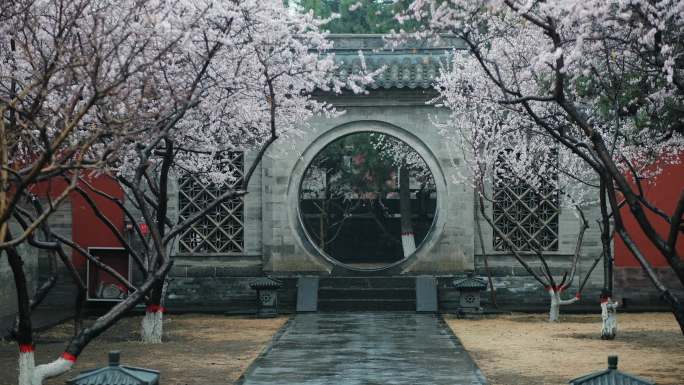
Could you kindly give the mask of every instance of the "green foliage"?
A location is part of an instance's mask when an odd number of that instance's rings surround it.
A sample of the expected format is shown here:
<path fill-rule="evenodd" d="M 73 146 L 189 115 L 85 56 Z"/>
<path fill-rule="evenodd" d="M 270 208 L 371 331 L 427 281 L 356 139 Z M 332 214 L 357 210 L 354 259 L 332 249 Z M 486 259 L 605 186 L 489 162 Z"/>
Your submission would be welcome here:
<path fill-rule="evenodd" d="M 313 11 L 314 15 L 323 19 L 328 18 L 333 14 L 338 14 L 339 18 L 333 20 L 324 27 L 331 33 L 387 33 L 400 30 L 413 31 L 417 29 L 417 22 L 411 21 L 401 25 L 393 16 L 407 9 L 411 2 L 410 0 L 389 1 L 379 0 L 291 0 L 287 3 L 303 12 Z M 362 4 L 357 8 L 356 3 Z"/>
<path fill-rule="evenodd" d="M 313 158 L 306 172 L 305 180 L 311 180 L 315 182 L 310 185 L 303 185 L 303 189 L 310 193 L 317 188 L 323 188 L 328 182 L 328 187 L 332 187 L 333 193 L 343 195 L 349 192 L 362 193 L 377 193 L 381 195 L 398 190 L 398 173 L 400 168 L 405 169 L 420 185 L 421 190 L 434 190 L 434 178 L 426 163 L 415 150 L 399 139 L 382 133 L 366 132 L 359 132 L 342 137 L 329 144 Z M 325 183 L 315 179 L 325 174 L 328 176 Z"/>
<path fill-rule="evenodd" d="M 373 143 L 380 139 L 396 141 L 399 140 L 382 134 L 364 132 L 350 135 L 338 139 L 330 144 L 313 159 L 310 169 L 324 170 L 330 175 L 334 176 L 334 185 L 343 186 L 341 193 L 349 189 L 357 193 L 378 192 L 386 192 L 395 190 L 395 180 L 397 167 L 393 158 L 387 153 L 379 150 Z"/>

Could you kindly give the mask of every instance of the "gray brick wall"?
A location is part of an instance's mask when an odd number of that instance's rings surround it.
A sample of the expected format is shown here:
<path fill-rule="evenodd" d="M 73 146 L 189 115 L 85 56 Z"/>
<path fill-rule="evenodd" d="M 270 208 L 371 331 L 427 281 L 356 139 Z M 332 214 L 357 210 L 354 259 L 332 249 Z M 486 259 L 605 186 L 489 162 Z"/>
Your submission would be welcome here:
<path fill-rule="evenodd" d="M 490 270 L 493 276 L 499 302 L 513 306 L 517 304 L 544 304 L 548 302 L 548 296 L 538 282 L 527 273 L 518 261 L 508 252 L 494 250 L 493 243 L 493 230 L 476 208 L 475 213 L 482 229 L 484 244 Z M 561 199 L 559 219 L 559 244 L 558 251 L 551 251 L 544 254 L 553 274 L 559 282 L 565 272 L 569 273 L 580 227 L 580 223 L 573 208 Z M 583 208 L 590 227 L 585 232 L 575 278 L 568 294 L 573 295 L 595 259 L 601 254 L 602 249 L 600 238 L 600 230 L 596 222 L 600 217 L 600 209 L 596 206 Z M 603 263 L 601 260 L 592 273 L 587 284 L 583 297 L 594 302 L 603 286 Z M 479 238 L 476 233 L 473 240 L 475 252 L 475 272 L 482 276 L 486 275 L 485 263 Z M 528 254 L 524 257 L 528 264 L 536 269 L 541 268 L 541 263 L 536 255 Z M 492 203 L 485 201 L 485 211 L 491 215 L 492 209 Z"/>
<path fill-rule="evenodd" d="M 49 277 L 50 273 L 48 252 L 31 247 L 27 244 L 21 244 L 18 249 L 24 263 L 24 268 L 30 287 L 30 295 L 43 282 Z M 55 286 L 48 295 L 41 306 L 43 308 L 68 308 L 73 307 L 75 287 L 64 265 L 57 258 L 58 280 Z M 0 317 L 16 314 L 16 293 L 13 275 L 4 254 L 0 259 Z M 66 199 L 49 218 L 48 221 L 53 231 L 70 238 L 72 233 L 71 222 L 71 203 Z M 16 223 L 11 226 L 14 235 L 20 233 L 20 227 Z"/>
<path fill-rule="evenodd" d="M 173 271 L 166 301 L 166 305 L 170 311 L 197 311 L 235 313 L 255 313 L 257 306 L 256 292 L 249 287 L 249 283 L 255 278 L 245 277 L 223 276 L 221 269 L 215 268 L 204 269 L 188 267 L 183 269 Z M 279 307 L 282 312 L 289 313 L 294 312 L 296 305 L 296 278 L 282 278 L 283 286 L 278 292 L 279 300 Z"/>
<path fill-rule="evenodd" d="M 326 274 L 332 270 L 332 263 L 318 252 L 301 229 L 297 210 L 299 182 L 308 162 L 327 144 L 341 136 L 355 132 L 370 131 L 383 132 L 397 137 L 415 148 L 432 169 L 437 181 L 439 213 L 434 229 L 415 256 L 401 265 L 401 272 L 406 274 L 458 272 L 473 269 L 473 226 L 465 219 L 473 217 L 472 190 L 464 185 L 449 183 L 460 170 L 461 160 L 454 157 L 430 122 L 431 117 L 446 118 L 446 111 L 424 104 L 433 94 L 418 90 L 395 90 L 391 91 L 379 91 L 363 96 L 336 96 L 328 100 L 346 112 L 342 115 L 334 118 L 314 118 L 303 135 L 282 140 L 268 151 L 268 161 L 263 164 L 263 234 L 265 270 L 281 274 L 294 274 L 305 271 Z"/>
<path fill-rule="evenodd" d="M 43 305 L 44 307 L 69 309 L 74 307 L 77 289 L 68 271 L 62 262 L 57 258 L 56 260 L 58 268 L 58 280 L 56 284 L 45 299 Z M 50 217 L 49 222 L 53 231 L 69 239 L 72 237 L 72 221 L 71 202 L 67 201 Z M 38 255 L 39 272 L 39 282 L 42 282 L 50 276 L 48 251 L 40 251 Z M 65 251 L 70 258 L 71 256 L 71 249 L 65 246 Z M 85 280 L 85 271 L 83 275 Z"/>
<path fill-rule="evenodd" d="M 642 308 L 646 309 L 654 307 L 660 307 L 666 305 L 650 280 L 640 267 L 617 267 L 615 270 L 615 297 L 619 300 L 625 303 L 627 307 Z M 656 274 L 666 287 L 677 295 L 681 300 L 684 299 L 684 288 L 679 280 L 670 268 L 665 267 L 661 268 L 656 268 Z"/>

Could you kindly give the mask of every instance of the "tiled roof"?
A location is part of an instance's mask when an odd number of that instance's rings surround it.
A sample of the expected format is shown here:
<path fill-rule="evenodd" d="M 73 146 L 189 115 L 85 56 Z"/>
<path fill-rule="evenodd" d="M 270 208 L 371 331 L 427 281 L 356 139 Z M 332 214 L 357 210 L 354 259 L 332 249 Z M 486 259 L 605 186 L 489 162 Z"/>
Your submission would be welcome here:
<path fill-rule="evenodd" d="M 282 284 L 280 281 L 267 277 L 260 277 L 251 281 L 249 284 L 250 287 L 255 290 L 276 290 L 282 286 Z"/>
<path fill-rule="evenodd" d="M 484 280 L 477 277 L 467 277 L 463 279 L 458 279 L 454 281 L 454 287 L 458 289 L 475 290 L 484 290 L 488 287 Z"/>
<path fill-rule="evenodd" d="M 569 382 L 572 385 L 654 385 L 655 383 L 645 379 L 622 372 L 617 369 L 618 356 L 609 356 L 608 360 L 609 364 L 608 369 L 597 372 L 574 379 Z"/>
<path fill-rule="evenodd" d="M 376 81 L 368 88 L 375 89 L 406 88 L 413 89 L 417 88 L 424 89 L 431 88 L 432 83 L 439 74 L 440 66 L 446 64 L 446 60 L 445 55 L 417 54 L 413 55 L 397 55 L 365 54 L 367 70 L 372 71 L 385 67 L 384 71 L 376 77 Z M 341 67 L 340 75 L 343 80 L 351 73 L 358 73 L 361 68 L 361 61 L 358 56 L 346 55 L 337 55 L 337 60 L 341 62 Z"/>
<path fill-rule="evenodd" d="M 67 382 L 70 385 L 100 385 L 105 384 L 128 385 L 154 385 L 158 384 L 159 372 L 151 370 L 122 366 L 116 367 L 106 367 L 83 373 L 77 377 Z"/>
<path fill-rule="evenodd" d="M 463 48 L 462 43 L 452 36 L 443 36 L 439 42 L 410 40 L 396 46 L 392 49 L 388 48 L 387 43 L 381 35 L 344 35 L 340 34 L 328 36 L 333 42 L 336 61 L 340 64 L 340 75 L 344 80 L 350 73 L 358 73 L 361 68 L 361 60 L 359 56 L 359 50 L 363 53 L 368 71 L 373 71 L 380 68 L 385 67 L 384 71 L 376 77 L 376 82 L 367 87 L 371 89 L 390 89 L 394 88 L 423 89 L 431 88 L 433 82 L 439 74 L 440 67 L 445 65 L 453 49 Z"/>
<path fill-rule="evenodd" d="M 155 370 L 120 365 L 120 351 L 111 351 L 109 354 L 109 365 L 101 368 L 84 371 L 73 379 L 66 381 L 66 385 L 101 385 L 105 384 L 116 385 L 158 385 L 159 381 L 159 372 Z"/>

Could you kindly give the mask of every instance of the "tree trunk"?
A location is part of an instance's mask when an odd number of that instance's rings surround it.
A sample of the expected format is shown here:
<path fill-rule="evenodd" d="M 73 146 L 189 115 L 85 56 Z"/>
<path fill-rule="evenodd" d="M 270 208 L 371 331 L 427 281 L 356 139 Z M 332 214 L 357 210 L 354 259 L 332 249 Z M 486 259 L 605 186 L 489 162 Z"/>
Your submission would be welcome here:
<path fill-rule="evenodd" d="M 479 215 L 476 211 L 475 220 L 476 230 L 478 234 L 478 239 L 480 244 L 481 252 L 483 257 L 485 270 L 487 275 L 490 292 L 490 298 L 494 307 L 498 309 L 498 305 L 496 299 L 496 292 L 495 288 L 493 284 L 493 280 L 490 268 L 488 262 L 488 257 L 486 252 L 482 230 L 480 223 Z"/>
<path fill-rule="evenodd" d="M 560 307 L 561 303 L 560 297 L 559 293 L 552 289 L 548 289 L 548 294 L 549 292 L 550 299 L 549 322 L 559 322 Z"/>
<path fill-rule="evenodd" d="M 639 263 L 646 274 L 656 288 L 660 293 L 662 299 L 669 304 L 682 333 L 684 334 L 684 306 L 674 294 L 663 284 L 648 260 L 636 244 L 630 235 L 625 229 L 620 212 L 620 207 L 617 202 L 616 196 L 616 192 L 611 183 L 607 183 L 606 186 L 608 190 L 607 196 L 609 199 L 611 209 L 613 210 L 615 229 L 625 245 Z"/>
<path fill-rule="evenodd" d="M 70 370 L 75 362 L 77 358 L 65 352 L 56 360 L 50 363 L 35 366 L 35 350 L 32 344 L 19 344 L 18 369 L 18 385 L 42 385 L 44 380 L 63 374 Z"/>
<path fill-rule="evenodd" d="M 146 309 L 145 315 L 142 321 L 142 342 L 152 344 L 159 344 L 162 342 L 163 326 L 163 307 L 159 305 L 149 305 Z"/>
<path fill-rule="evenodd" d="M 141 323 L 142 328 L 141 333 L 142 343 L 158 344 L 162 343 L 163 327 L 163 314 L 164 312 L 163 299 L 165 292 L 166 280 L 163 280 L 156 284 L 150 295 L 150 301 L 146 308 L 145 315 Z"/>
<path fill-rule="evenodd" d="M 71 366 L 57 365 L 50 364 L 46 365 L 35 366 L 35 358 L 32 335 L 32 331 L 30 303 L 28 292 L 28 284 L 25 273 L 23 269 L 23 262 L 15 247 L 10 247 L 5 250 L 8 258 L 8 262 L 13 273 L 18 305 L 18 320 L 14 336 L 19 346 L 18 367 L 18 385 L 41 385 L 44 379 L 63 373 L 71 368 Z M 7 241 L 11 240 L 11 235 L 8 228 L 3 237 Z"/>
<path fill-rule="evenodd" d="M 412 215 L 410 195 L 410 183 L 408 170 L 404 165 L 400 169 L 400 178 L 399 182 L 400 198 L 401 233 L 402 244 L 404 257 L 407 257 L 413 253 L 416 248 L 412 222 Z"/>
<path fill-rule="evenodd" d="M 683 334 L 684 334 L 684 306 L 675 295 L 674 296 L 670 290 L 666 290 L 663 292 L 661 292 L 661 298 L 667 302 L 670 306 L 677 322 Z"/>
<path fill-rule="evenodd" d="M 646 258 L 638 248 L 630 236 L 621 224 L 616 224 L 616 230 L 627 247 L 640 264 L 643 269 L 656 288 L 660 293 L 662 299 L 669 304 L 682 333 L 684 334 L 684 306 L 674 294 L 666 287 L 661 282 L 655 271 Z M 619 218 L 618 214 L 615 218 Z"/>
<path fill-rule="evenodd" d="M 547 287 L 546 289 L 549 294 L 550 298 L 549 322 L 560 322 L 560 306 L 572 304 L 580 300 L 580 295 L 579 290 L 576 296 L 570 299 L 564 300 L 561 297 L 562 289 L 555 287 Z"/>
<path fill-rule="evenodd" d="M 35 358 L 33 349 L 31 345 L 20 345 L 19 351 L 18 364 L 19 377 L 18 378 L 18 385 L 32 385 L 32 377 L 34 373 L 35 367 Z"/>
<path fill-rule="evenodd" d="M 165 280 L 160 281 L 162 282 L 157 283 L 150 294 L 150 301 L 146 308 L 145 315 L 141 323 L 142 328 L 141 333 L 142 343 L 158 344 L 162 343 L 163 327 L 163 318 L 164 308 L 162 302 L 164 295 Z"/>
<path fill-rule="evenodd" d="M 19 362 L 19 378 L 18 385 L 42 385 L 45 380 L 54 377 L 58 376 L 69 371 L 74 366 L 75 358 L 65 353 L 56 360 L 50 363 L 36 366 L 34 353 L 33 349 L 24 348 L 20 350 L 18 364 Z"/>
<path fill-rule="evenodd" d="M 611 340 L 615 338 L 617 331 L 617 322 L 616 311 L 618 304 L 617 302 L 613 302 L 611 298 L 607 296 L 607 298 L 601 300 L 601 308 L 602 322 L 601 339 Z"/>
<path fill-rule="evenodd" d="M 604 179 L 602 177 L 600 183 L 600 188 L 601 230 L 601 235 L 602 247 L 604 258 L 604 289 L 607 293 L 609 297 L 613 297 L 613 269 L 612 242 L 610 219 L 610 215 L 608 209 L 608 201 L 606 198 L 607 190 Z"/>

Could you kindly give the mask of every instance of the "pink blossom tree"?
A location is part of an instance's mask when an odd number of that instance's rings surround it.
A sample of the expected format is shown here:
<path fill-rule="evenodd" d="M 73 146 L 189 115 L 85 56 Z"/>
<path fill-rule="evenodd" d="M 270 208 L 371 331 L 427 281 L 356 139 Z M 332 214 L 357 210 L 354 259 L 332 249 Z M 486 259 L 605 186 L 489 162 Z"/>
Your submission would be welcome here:
<path fill-rule="evenodd" d="M 620 208 L 626 206 L 650 241 L 667 261 L 680 280 L 684 283 L 684 263 L 675 246 L 683 231 L 684 191 L 672 213 L 664 212 L 645 197 L 639 184 L 660 170 L 647 167 L 676 162 L 682 150 L 682 113 L 684 85 L 681 62 L 684 22 L 683 1 L 609 1 L 545 2 L 509 0 L 449 1 L 418 0 L 413 3 L 408 13 L 399 18 L 414 18 L 424 22 L 423 37 L 439 32 L 453 33 L 462 38 L 470 56 L 460 59 L 448 72 L 467 71 L 471 78 L 467 88 L 442 90 L 442 96 L 467 91 L 475 107 L 493 112 L 489 127 L 497 125 L 502 132 L 517 132 L 520 137 L 531 130 L 545 138 L 544 144 L 561 149 L 574 157 L 571 163 L 585 171 L 578 173 L 599 189 L 598 198 L 601 205 L 604 251 L 609 245 L 612 230 L 620 236 L 672 310 L 684 333 L 684 306 L 656 275 L 653 268 L 623 224 Z M 666 234 L 659 234 L 654 227 L 655 221 L 664 221 L 670 227 Z M 540 143 L 518 142 L 514 152 L 532 147 L 538 147 Z M 484 164 L 494 164 L 493 154 L 483 158 L 476 152 Z M 450 104 L 451 110 L 465 112 L 461 106 Z M 534 180 L 536 172 L 523 173 Z M 648 212 L 655 214 L 655 220 L 647 216 Z"/>
<path fill-rule="evenodd" d="M 16 284 L 19 308 L 14 334 L 19 347 L 19 385 L 38 385 L 69 370 L 85 347 L 136 305 L 144 301 L 148 305 L 142 328 L 145 342 L 161 342 L 163 282 L 172 264 L 172 246 L 177 235 L 223 201 L 244 195 L 255 166 L 245 172 L 244 185 L 228 190 L 191 217 L 177 223 L 168 219 L 168 179 L 183 172 L 201 172 L 214 182 L 231 176 L 214 165 L 217 153 L 254 148 L 260 158 L 271 143 L 306 128 L 306 120 L 317 113 L 335 114 L 334 109 L 309 97 L 314 88 L 338 90 L 345 86 L 357 91 L 373 77 L 367 74 L 349 77 L 344 84 L 336 79 L 334 58 L 324 53 L 330 44 L 318 29 L 321 22 L 308 15 L 295 14 L 279 2 L 237 1 L 92 1 L 16 1 L 0 10 L 0 48 L 4 55 L 0 70 L 0 157 L 2 161 L 0 199 L 0 249 L 7 254 Z M 46 250 L 64 263 L 83 296 L 85 284 L 64 250 L 74 249 L 115 278 L 128 292 L 128 296 L 85 328 L 77 327 L 62 356 L 49 363 L 36 365 L 30 314 L 55 283 L 51 277 L 30 297 L 19 244 Z M 95 214 L 119 240 L 143 275 L 141 281 L 133 283 L 72 240 L 51 231 L 47 219 L 72 191 L 82 196 Z M 135 225 L 129 239 L 109 220 L 89 197 L 92 193 L 113 201 Z M 89 184 L 88 176 L 93 174 L 116 178 L 124 187 L 129 205 Z M 57 195 L 47 196 L 47 204 L 39 202 L 34 193 L 36 186 L 54 180 L 66 182 Z M 30 209 L 21 204 L 23 198 L 33 202 Z M 147 237 L 142 230 L 143 224 L 150 231 Z M 10 229 L 10 218 L 19 225 Z"/>
<path fill-rule="evenodd" d="M 564 295 L 574 282 L 578 268 L 585 233 L 589 225 L 584 213 L 587 206 L 593 204 L 597 190 L 590 180 L 593 174 L 569 151 L 555 145 L 554 140 L 536 129 L 535 123 L 522 114 L 502 106 L 496 101 L 497 91 L 489 85 L 486 77 L 478 75 L 478 63 L 466 54 L 457 54 L 453 64 L 455 69 L 444 69 L 435 84 L 443 94 L 432 102 L 451 109 L 449 119 L 434 122 L 447 141 L 455 155 L 462 159 L 466 169 L 456 176 L 456 182 L 471 185 L 477 195 L 478 216 L 484 219 L 493 231 L 494 237 L 550 295 L 549 321 L 559 321 L 560 306 L 574 303 L 580 300 L 582 290 L 601 257 L 596 258 L 583 277 L 578 277 L 578 287 L 574 296 L 564 299 Z M 553 275 L 544 253 L 546 248 L 539 240 L 539 234 L 526 234 L 525 243 L 513 239 L 495 223 L 493 216 L 486 209 L 486 203 L 496 204 L 495 190 L 504 186 L 517 186 L 528 191 L 527 195 L 537 196 L 541 193 L 558 196 L 557 206 L 567 210 L 575 210 L 578 223 L 578 236 L 569 269 L 561 277 Z M 528 219 L 540 224 L 544 222 L 536 209 L 530 209 Z M 481 253 L 486 257 L 483 238 L 480 234 Z M 513 215 L 504 209 L 503 216 Z M 509 217 L 514 221 L 519 221 L 517 217 Z"/>

